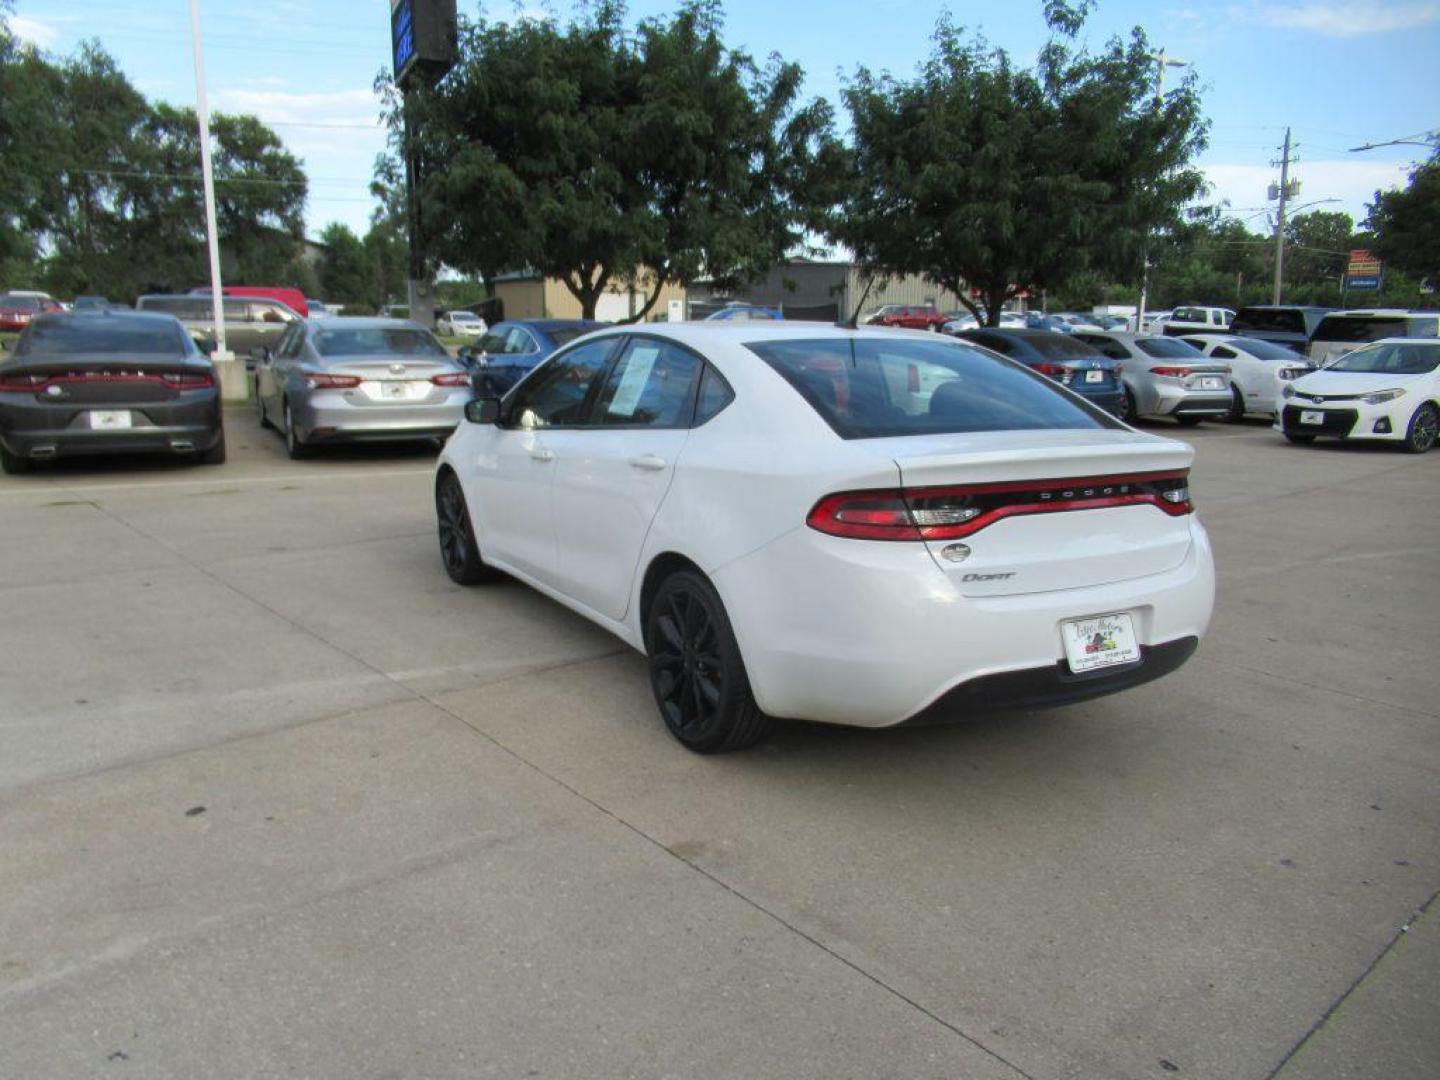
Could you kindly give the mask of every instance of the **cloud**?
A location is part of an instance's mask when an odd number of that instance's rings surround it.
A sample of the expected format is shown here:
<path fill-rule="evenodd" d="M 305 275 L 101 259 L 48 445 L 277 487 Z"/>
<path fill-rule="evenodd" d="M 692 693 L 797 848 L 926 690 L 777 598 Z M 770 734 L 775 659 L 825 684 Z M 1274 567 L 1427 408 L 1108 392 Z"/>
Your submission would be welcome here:
<path fill-rule="evenodd" d="M 380 107 L 374 91 L 367 88 L 324 93 L 299 93 L 280 90 L 230 87 L 218 89 L 213 94 L 215 108 L 221 111 L 254 114 L 265 120 L 278 123 L 353 124 L 378 124 Z"/>
<path fill-rule="evenodd" d="M 1412 165 L 1402 161 L 1381 161 L 1356 159 L 1303 161 L 1292 167 L 1292 175 L 1303 183 L 1295 205 L 1333 198 L 1340 201 L 1314 208 L 1347 212 L 1358 221 L 1366 215 L 1365 205 L 1373 199 L 1376 191 L 1405 186 Z M 1267 205 L 1267 186 L 1278 177 L 1278 170 L 1264 165 L 1216 163 L 1200 166 L 1213 188 L 1212 199 L 1227 201 L 1235 207 L 1258 207 Z"/>
<path fill-rule="evenodd" d="M 9 28 L 16 38 L 42 48 L 49 48 L 59 40 L 59 31 L 54 27 L 38 20 L 21 16 L 14 16 L 8 20 Z"/>
<path fill-rule="evenodd" d="M 1440 20 L 1440 2 L 1429 0 L 1422 2 L 1393 3 L 1382 0 L 1353 0 L 1349 3 L 1328 1 L 1322 2 L 1288 3 L 1258 2 L 1236 12 L 1243 17 L 1272 26 L 1307 31 L 1331 37 L 1353 37 L 1415 28 Z"/>

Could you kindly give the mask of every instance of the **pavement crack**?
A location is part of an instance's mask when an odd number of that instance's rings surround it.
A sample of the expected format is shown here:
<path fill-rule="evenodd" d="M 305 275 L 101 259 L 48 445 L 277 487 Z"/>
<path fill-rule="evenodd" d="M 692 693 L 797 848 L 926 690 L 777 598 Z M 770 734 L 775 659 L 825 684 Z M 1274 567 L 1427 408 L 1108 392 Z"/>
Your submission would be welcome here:
<path fill-rule="evenodd" d="M 1320 1018 L 1295 1042 L 1284 1056 L 1266 1076 L 1265 1080 L 1275 1080 L 1302 1048 L 1319 1032 L 1344 1004 L 1376 970 L 1380 964 L 1416 922 L 1425 917 L 1440 896 L 1440 890 L 1435 890 L 1419 908 L 1413 910 L 1367 967 L 1334 1001 Z"/>

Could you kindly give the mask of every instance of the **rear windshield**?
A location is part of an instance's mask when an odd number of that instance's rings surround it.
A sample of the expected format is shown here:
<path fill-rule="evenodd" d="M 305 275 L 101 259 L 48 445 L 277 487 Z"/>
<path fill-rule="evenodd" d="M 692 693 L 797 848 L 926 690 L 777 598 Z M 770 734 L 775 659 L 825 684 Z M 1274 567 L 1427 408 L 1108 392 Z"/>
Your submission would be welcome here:
<path fill-rule="evenodd" d="M 986 431 L 1102 428 L 1119 426 L 1101 411 L 1070 397 L 1051 381 L 1022 366 L 958 342 L 851 338 L 756 342 L 746 346 L 779 372 L 842 439 Z"/>
<path fill-rule="evenodd" d="M 23 311 L 40 311 L 42 307 L 39 299 L 34 297 L 16 296 L 5 296 L 0 298 L 0 307 Z"/>
<path fill-rule="evenodd" d="M 567 327 L 548 331 L 548 335 L 555 343 L 557 348 L 566 344 L 591 331 L 598 327 Z"/>
<path fill-rule="evenodd" d="M 1293 310 L 1244 309 L 1235 317 L 1230 328 L 1233 332 L 1243 330 L 1263 332 L 1308 334 L 1303 313 Z"/>
<path fill-rule="evenodd" d="M 399 327 L 367 327 L 361 328 L 326 329 L 314 334 L 315 347 L 322 356 L 358 356 L 409 355 L 448 357 L 449 353 L 432 335 L 423 330 Z"/>
<path fill-rule="evenodd" d="M 1101 355 L 1094 346 L 1071 336 L 1051 333 L 1046 335 L 1027 338 L 1028 343 L 1042 356 L 1048 359 L 1071 358 L 1094 358 Z"/>
<path fill-rule="evenodd" d="M 1262 339 L 1244 338 L 1226 338 L 1226 344 L 1243 350 L 1247 353 L 1262 360 L 1284 360 L 1291 361 L 1295 360 L 1297 354 L 1292 350 L 1280 345 Z"/>
<path fill-rule="evenodd" d="M 1389 337 L 1403 337 L 1408 335 L 1408 321 L 1402 318 L 1347 316 L 1330 316 L 1322 320 L 1312 340 L 1331 342 L 1370 342 Z"/>
<path fill-rule="evenodd" d="M 22 337 L 16 350 L 17 355 L 45 354 L 50 355 L 101 354 L 144 355 L 179 357 L 186 354 L 184 334 L 179 325 L 169 320 L 145 318 L 95 320 L 91 318 L 57 317 L 34 322 Z"/>
<path fill-rule="evenodd" d="M 1417 375 L 1434 371 L 1440 362 L 1440 344 L 1407 344 L 1394 343 L 1377 345 L 1353 351 L 1326 367 L 1325 371 L 1401 375 Z"/>
<path fill-rule="evenodd" d="M 1203 353 L 1191 345 L 1177 338 L 1157 337 L 1155 338 L 1137 338 L 1135 344 L 1143 352 L 1152 357 L 1171 359 L 1195 360 L 1203 358 Z"/>

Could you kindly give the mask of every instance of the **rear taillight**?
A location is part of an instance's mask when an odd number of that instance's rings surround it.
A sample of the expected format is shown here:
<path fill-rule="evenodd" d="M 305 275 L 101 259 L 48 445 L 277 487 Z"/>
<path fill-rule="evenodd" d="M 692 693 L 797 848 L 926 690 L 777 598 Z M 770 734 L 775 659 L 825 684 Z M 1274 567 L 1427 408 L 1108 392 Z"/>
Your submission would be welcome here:
<path fill-rule="evenodd" d="M 825 534 L 856 539 L 891 540 L 946 540 L 967 537 L 1002 519 L 1019 516 L 1150 504 L 1172 517 L 1193 513 L 1188 486 L 1188 470 L 1127 475 L 845 492 L 823 497 L 807 515 L 807 525 Z"/>
<path fill-rule="evenodd" d="M 1046 362 L 1040 362 L 1033 365 L 1033 370 L 1039 373 L 1055 378 L 1059 378 L 1071 370 L 1062 365 Z"/>
<path fill-rule="evenodd" d="M 1192 373 L 1190 369 L 1182 367 L 1156 366 L 1149 369 L 1150 373 L 1162 377 L 1183 378 Z"/>
<path fill-rule="evenodd" d="M 201 389 L 213 386 L 213 377 L 207 373 L 168 373 L 162 376 L 164 382 L 179 389 Z"/>
<path fill-rule="evenodd" d="M 436 375 L 432 377 L 431 382 L 435 385 L 443 387 L 466 387 L 470 385 L 470 376 L 463 372 L 454 372 Z"/>
<path fill-rule="evenodd" d="M 362 381 L 361 377 L 345 375 L 339 375 L 322 372 L 308 371 L 304 373 L 307 387 L 311 389 L 352 389 L 358 387 Z"/>
<path fill-rule="evenodd" d="M 24 391 L 31 392 L 44 385 L 48 377 L 42 374 L 25 374 L 8 374 L 0 377 L 0 391 Z"/>

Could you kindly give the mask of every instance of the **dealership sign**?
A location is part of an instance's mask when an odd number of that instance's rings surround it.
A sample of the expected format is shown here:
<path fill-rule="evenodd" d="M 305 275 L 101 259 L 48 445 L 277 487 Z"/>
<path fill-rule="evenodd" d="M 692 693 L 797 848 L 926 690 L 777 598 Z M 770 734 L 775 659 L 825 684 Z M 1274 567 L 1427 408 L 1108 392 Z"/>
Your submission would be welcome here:
<path fill-rule="evenodd" d="M 1345 284 L 1348 289 L 1361 290 L 1378 290 L 1381 285 L 1383 274 L 1382 262 L 1366 249 L 1357 249 L 1350 252 L 1345 277 Z"/>

